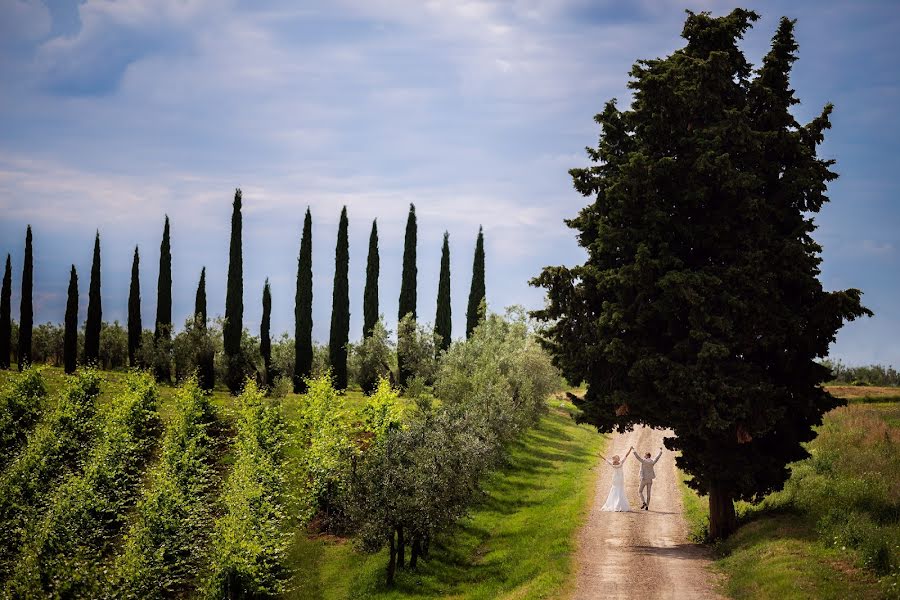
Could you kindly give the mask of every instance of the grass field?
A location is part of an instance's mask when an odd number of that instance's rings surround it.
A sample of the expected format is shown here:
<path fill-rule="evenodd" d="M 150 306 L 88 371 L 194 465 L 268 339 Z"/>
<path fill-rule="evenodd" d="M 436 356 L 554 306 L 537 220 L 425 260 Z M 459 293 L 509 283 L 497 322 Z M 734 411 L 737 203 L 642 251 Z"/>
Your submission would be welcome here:
<path fill-rule="evenodd" d="M 900 388 L 896 387 L 861 386 L 833 385 L 825 387 L 834 396 L 847 399 L 849 403 L 869 403 L 900 402 Z"/>
<path fill-rule="evenodd" d="M 583 522 L 591 501 L 597 471 L 595 467 L 606 438 L 598 435 L 593 428 L 575 425 L 571 417 L 573 406 L 567 401 L 554 397 L 549 412 L 536 427 L 510 449 L 507 467 L 489 477 L 485 485 L 486 495 L 447 540 L 433 548 L 431 559 L 420 564 L 417 572 L 400 571 L 394 590 L 383 586 L 386 551 L 373 555 L 360 554 L 347 540 L 324 537 L 297 536 L 290 550 L 291 566 L 297 569 L 290 598 L 303 599 L 424 598 L 447 597 L 473 599 L 514 598 L 518 599 L 560 597 L 571 582 L 576 529 Z"/>

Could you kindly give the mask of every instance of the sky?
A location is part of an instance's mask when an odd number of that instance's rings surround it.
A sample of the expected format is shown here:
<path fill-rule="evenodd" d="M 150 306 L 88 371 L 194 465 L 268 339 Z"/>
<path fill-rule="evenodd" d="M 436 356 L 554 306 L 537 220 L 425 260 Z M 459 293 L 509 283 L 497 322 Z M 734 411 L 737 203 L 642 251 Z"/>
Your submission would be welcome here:
<path fill-rule="evenodd" d="M 260 328 L 262 283 L 268 276 L 273 289 L 272 331 L 292 331 L 296 267 L 303 216 L 308 205 L 313 213 L 314 338 L 328 341 L 337 223 L 342 205 L 347 205 L 350 231 L 351 340 L 360 336 L 367 242 L 372 222 L 377 217 L 381 252 L 380 307 L 390 328 L 395 328 L 405 222 L 410 202 L 418 214 L 418 319 L 434 320 L 442 232 L 450 232 L 453 336 L 462 336 L 478 226 L 484 226 L 488 303 L 494 311 L 516 303 L 532 309 L 543 305 L 543 292 L 526 284 L 544 265 L 578 265 L 585 257 L 564 221 L 589 201 L 574 191 L 567 169 L 589 164 L 583 147 L 596 145 L 599 131 L 592 118 L 610 98 L 629 104 L 628 72 L 635 60 L 665 56 L 684 44 L 680 36 L 686 9 L 725 14 L 735 5 L 711 0 L 501 0 L 334 0 L 326 3 L 285 0 L 0 0 L 0 251 L 13 257 L 13 314 L 18 316 L 25 225 L 33 225 L 35 255 L 35 322 L 62 322 L 70 263 L 78 269 L 84 319 L 94 233 L 102 237 L 103 320 L 125 322 L 132 253 L 139 246 L 144 324 L 153 323 L 163 216 L 171 217 L 174 317 L 178 325 L 191 313 L 201 267 L 206 267 L 210 315 L 223 314 L 232 198 L 236 187 L 244 191 L 244 323 L 255 335 Z M 743 2 L 762 16 L 742 44 L 750 61 L 759 64 L 781 15 L 796 18 L 800 57 L 791 81 L 801 101 L 794 113 L 804 123 L 832 101 L 836 108 L 820 156 L 836 159 L 840 178 L 829 186 L 831 201 L 817 217 L 817 239 L 824 247 L 821 279 L 826 289 L 860 288 L 875 317 L 848 324 L 839 334 L 830 356 L 850 364 L 900 364 L 900 206 L 900 5 L 893 1 L 804 0 L 793 2 Z"/>

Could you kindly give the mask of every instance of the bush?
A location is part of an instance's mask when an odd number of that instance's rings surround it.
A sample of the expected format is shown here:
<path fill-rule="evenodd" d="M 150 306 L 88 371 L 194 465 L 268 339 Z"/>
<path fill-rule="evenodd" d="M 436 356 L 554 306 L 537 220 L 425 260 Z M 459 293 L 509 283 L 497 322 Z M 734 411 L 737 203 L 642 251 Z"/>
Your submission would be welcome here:
<path fill-rule="evenodd" d="M 278 406 L 267 401 L 253 382 L 248 382 L 238 400 L 237 438 L 234 449 L 235 463 L 226 483 L 223 498 L 225 513 L 215 522 L 211 574 L 205 588 L 205 595 L 211 599 L 276 597 L 283 591 L 287 573 L 282 563 L 287 538 L 283 531 L 284 513 L 282 496 L 284 492 L 283 455 L 285 429 Z"/>
<path fill-rule="evenodd" d="M 101 591 L 100 580 L 102 562 L 125 523 L 128 512 L 135 500 L 142 471 L 153 445 L 159 424 L 156 387 L 149 375 L 142 374 L 129 377 L 127 389 L 114 400 L 98 437 L 99 441 L 88 458 L 84 473 L 72 475 L 53 492 L 47 515 L 30 530 L 25 550 L 18 560 L 13 578 L 8 583 L 7 590 L 13 597 L 97 597 Z"/>
<path fill-rule="evenodd" d="M 128 341 L 127 332 L 116 319 L 112 324 L 105 322 L 101 323 L 100 342 L 100 349 L 99 358 L 101 367 L 106 370 L 112 370 L 127 367 L 128 363 Z"/>
<path fill-rule="evenodd" d="M 33 368 L 27 368 L 22 374 L 15 378 L 12 384 L 4 390 L 0 396 L 0 467 L 6 464 L 12 457 L 25 440 L 27 434 L 35 424 L 41 415 L 47 391 L 40 371 Z"/>
<path fill-rule="evenodd" d="M 416 323 L 411 314 L 406 314 L 398 324 L 397 341 L 397 348 L 398 358 L 403 364 L 410 376 L 421 377 L 428 386 L 434 381 L 437 366 L 436 349 L 440 341 L 430 325 Z"/>
<path fill-rule="evenodd" d="M 375 392 L 381 379 L 394 380 L 391 363 L 395 352 L 389 339 L 390 333 L 379 319 L 374 326 L 370 335 L 365 337 L 360 343 L 351 347 L 349 354 L 349 363 L 350 379 L 356 382 L 365 394 L 369 395 Z"/>

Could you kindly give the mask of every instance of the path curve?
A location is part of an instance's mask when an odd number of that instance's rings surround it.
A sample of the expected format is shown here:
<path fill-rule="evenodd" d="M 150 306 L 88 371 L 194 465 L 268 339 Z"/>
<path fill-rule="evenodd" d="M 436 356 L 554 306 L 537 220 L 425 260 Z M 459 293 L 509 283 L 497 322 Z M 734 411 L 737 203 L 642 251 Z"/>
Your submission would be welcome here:
<path fill-rule="evenodd" d="M 639 465 L 632 454 L 625 465 L 625 485 L 632 513 L 600 512 L 611 486 L 612 469 L 601 461 L 594 502 L 587 520 L 579 534 L 577 557 L 578 570 L 574 600 L 617 599 L 722 599 L 714 590 L 713 577 L 708 569 L 709 561 L 705 548 L 689 543 L 673 453 L 665 449 L 655 469 L 657 476 L 654 482 L 650 511 L 637 510 L 641 503 L 638 495 Z M 655 456 L 662 444 L 662 438 L 672 433 L 639 426 L 624 434 L 613 434 L 607 445 L 606 456 L 623 455 L 632 444 L 640 453 L 651 452 Z"/>

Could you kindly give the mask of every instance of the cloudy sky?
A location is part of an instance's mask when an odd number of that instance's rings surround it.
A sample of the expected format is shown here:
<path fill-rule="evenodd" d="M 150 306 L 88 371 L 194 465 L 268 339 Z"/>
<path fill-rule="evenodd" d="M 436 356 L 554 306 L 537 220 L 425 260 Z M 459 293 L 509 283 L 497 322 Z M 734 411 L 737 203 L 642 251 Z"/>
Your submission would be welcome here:
<path fill-rule="evenodd" d="M 583 256 L 561 219 L 574 215 L 586 201 L 573 190 L 566 170 L 586 163 L 583 146 L 595 144 L 598 131 L 591 118 L 612 96 L 627 104 L 627 73 L 634 60 L 665 55 L 679 47 L 684 8 L 726 13 L 731 3 L 657 0 L 342 0 L 304 3 L 293 0 L 0 0 L 0 252 L 13 255 L 14 310 L 17 314 L 25 224 L 34 226 L 36 322 L 62 321 L 69 265 L 74 262 L 86 293 L 94 231 L 101 233 L 104 319 L 124 321 L 132 250 L 141 247 L 144 323 L 153 320 L 159 244 L 165 213 L 172 219 L 175 320 L 181 323 L 191 310 L 200 267 L 207 266 L 210 313 L 223 313 L 231 200 L 236 186 L 244 191 L 245 324 L 257 333 L 263 279 L 273 282 L 273 330 L 292 331 L 294 280 L 303 214 L 308 205 L 314 217 L 314 337 L 327 341 L 337 221 L 342 204 L 348 207 L 350 222 L 352 338 L 361 328 L 366 245 L 372 220 L 377 217 L 381 236 L 381 308 L 390 324 L 396 320 L 404 222 L 411 201 L 419 213 L 419 318 L 433 321 L 442 231 L 450 232 L 454 334 L 462 335 L 475 236 L 481 224 L 486 235 L 488 301 L 495 310 L 511 304 L 539 307 L 543 295 L 526 284 L 544 265 L 580 263 Z M 896 201 L 900 187 L 900 7 L 894 2 L 744 2 L 763 16 L 744 42 L 749 59 L 758 63 L 781 14 L 797 18 L 800 55 L 792 81 L 802 101 L 795 113 L 805 122 L 829 100 L 837 106 L 822 156 L 835 158 L 841 178 L 830 187 L 832 201 L 817 219 L 824 252 L 823 280 L 827 289 L 858 287 L 877 317 L 845 326 L 831 354 L 849 363 L 900 363 L 900 212 Z"/>

